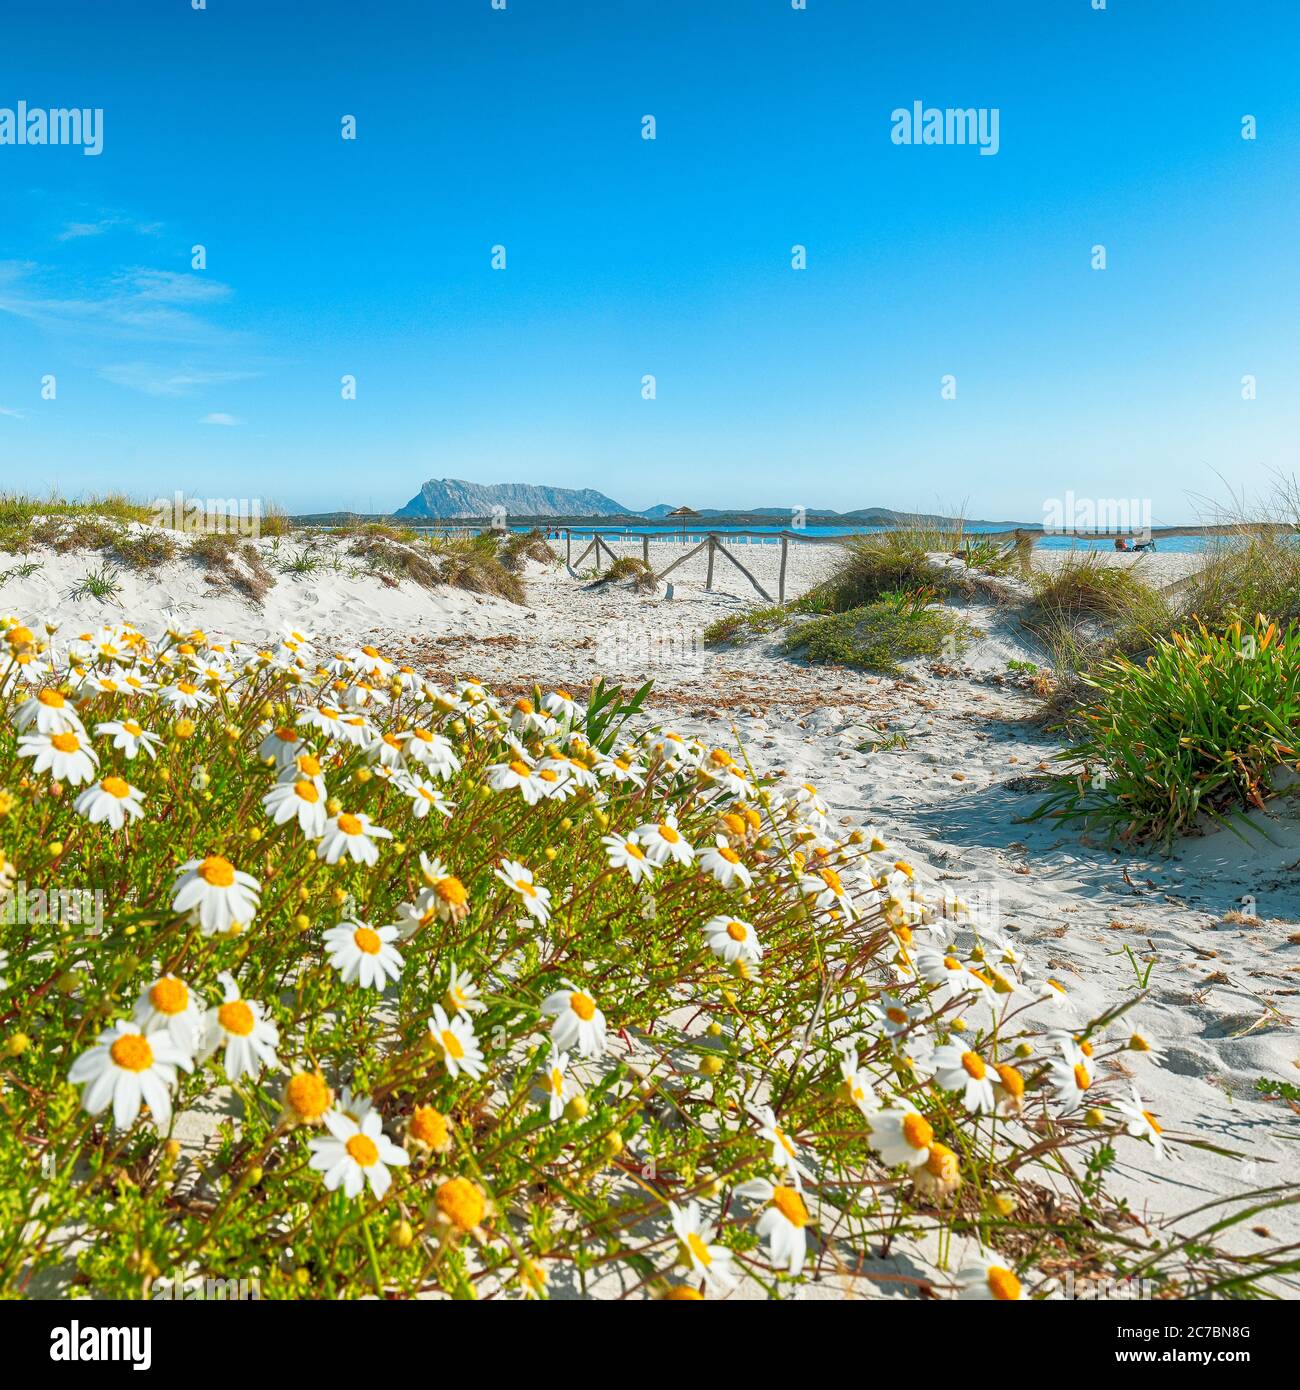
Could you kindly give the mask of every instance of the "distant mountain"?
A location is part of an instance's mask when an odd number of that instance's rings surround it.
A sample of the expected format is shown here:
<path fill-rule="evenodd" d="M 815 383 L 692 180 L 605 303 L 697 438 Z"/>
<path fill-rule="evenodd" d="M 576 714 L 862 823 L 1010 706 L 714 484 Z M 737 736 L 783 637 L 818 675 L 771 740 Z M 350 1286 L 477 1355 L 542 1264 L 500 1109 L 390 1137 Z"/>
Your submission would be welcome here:
<path fill-rule="evenodd" d="M 831 524 L 845 524 L 891 526 L 906 525 L 927 526 L 952 525 L 957 518 L 947 516 L 902 512 L 886 508 L 863 508 L 841 513 L 832 509 L 808 508 L 803 513 L 808 520 L 818 520 Z M 709 508 L 699 509 L 696 515 L 703 519 L 773 519 L 791 521 L 791 508 L 759 507 L 750 509 L 741 508 L 725 509 Z M 662 519 L 677 508 L 673 505 L 658 504 L 637 513 L 648 519 Z M 976 526 L 1008 524 L 967 519 L 965 524 Z"/>
<path fill-rule="evenodd" d="M 605 495 L 592 489 L 576 490 L 519 483 L 481 484 L 451 478 L 429 480 L 423 484 L 418 494 L 393 514 L 398 517 L 446 519 L 491 517 L 495 508 L 504 507 L 506 515 L 513 517 L 569 517 L 638 515 Z"/>

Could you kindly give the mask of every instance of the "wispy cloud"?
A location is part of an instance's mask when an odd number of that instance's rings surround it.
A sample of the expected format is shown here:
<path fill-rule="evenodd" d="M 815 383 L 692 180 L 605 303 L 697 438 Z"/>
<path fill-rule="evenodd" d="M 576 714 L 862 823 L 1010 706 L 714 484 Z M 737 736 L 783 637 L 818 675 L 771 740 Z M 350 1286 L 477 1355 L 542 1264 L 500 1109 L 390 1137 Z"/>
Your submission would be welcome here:
<path fill-rule="evenodd" d="M 16 419 L 23 420 L 27 418 L 25 414 L 21 411 L 1 406 L 0 407 L 0 416 L 4 416 Z"/>
<path fill-rule="evenodd" d="M 160 222 L 143 222 L 122 214 L 107 213 L 90 220 L 67 222 L 57 236 L 58 241 L 67 241 L 101 236 L 115 230 L 129 230 L 142 235 L 154 236 L 161 232 L 164 224 Z"/>
<path fill-rule="evenodd" d="M 239 425 L 242 422 L 232 415 L 224 412 L 213 412 L 202 417 L 198 423 L 202 425 L 232 427 Z"/>
<path fill-rule="evenodd" d="M 219 369 L 166 366 L 155 363 L 138 361 L 104 365 L 97 369 L 100 376 L 114 384 L 152 396 L 161 397 L 182 397 L 191 395 L 207 387 L 254 379 L 261 374 L 255 371 L 238 369 Z"/>
<path fill-rule="evenodd" d="M 58 273 L 29 262 L 0 262 L 0 311 L 32 322 L 50 331 L 69 330 L 79 333 L 170 342 L 213 343 L 233 341 L 235 336 L 195 311 L 230 297 L 230 286 L 195 274 L 132 267 L 103 280 L 66 289 L 57 284 Z"/>

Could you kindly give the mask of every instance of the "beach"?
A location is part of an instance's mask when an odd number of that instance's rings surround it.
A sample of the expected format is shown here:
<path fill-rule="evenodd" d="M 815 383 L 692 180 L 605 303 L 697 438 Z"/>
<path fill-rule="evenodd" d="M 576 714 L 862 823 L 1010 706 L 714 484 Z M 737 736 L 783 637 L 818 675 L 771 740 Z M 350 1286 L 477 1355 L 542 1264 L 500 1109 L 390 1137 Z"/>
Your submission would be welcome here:
<path fill-rule="evenodd" d="M 582 695 L 599 676 L 633 687 L 652 680 L 644 718 L 729 749 L 739 760 L 779 774 L 786 788 L 810 782 L 829 806 L 832 826 L 875 825 L 924 878 L 990 910 L 1000 932 L 1065 981 L 1081 1019 L 1145 993 L 1129 1021 L 1164 1049 L 1163 1066 L 1143 1057 L 1110 1059 L 1107 1080 L 1138 1086 L 1167 1137 L 1206 1142 L 1163 1160 L 1148 1146 L 1130 1145 L 1119 1155 L 1115 1185 L 1141 1220 L 1155 1223 L 1224 1198 L 1290 1180 L 1295 1147 L 1284 1138 L 1285 1106 L 1256 1092 L 1259 1079 L 1300 1083 L 1300 1052 L 1295 1025 L 1300 995 L 1300 806 L 1286 795 L 1253 815 L 1248 845 L 1225 829 L 1180 841 L 1172 855 L 1109 848 L 1050 821 L 1023 822 L 1038 801 L 1060 742 L 1045 724 L 1032 684 L 1044 656 L 992 585 L 961 606 L 979 634 L 954 661 L 909 661 L 898 677 L 808 665 L 780 653 L 778 638 L 760 637 L 735 647 L 709 647 L 703 636 L 711 622 L 765 603 L 738 569 L 716 556 L 713 591 L 705 591 L 706 559 L 701 553 L 650 592 L 594 580 L 559 563 L 527 563 L 525 604 L 446 588 L 395 587 L 344 569 L 278 578 L 259 606 L 177 564 L 143 576 L 127 575 L 115 604 L 66 598 L 87 563 L 78 555 L 43 555 L 41 570 L 0 585 L 0 609 L 74 627 L 113 621 L 115 614 L 150 612 L 182 626 L 273 646 L 286 622 L 314 633 L 321 653 L 366 643 L 444 684 L 471 677 L 506 695 L 562 689 Z M 786 596 L 796 597 L 826 577 L 838 556 L 837 546 L 791 545 Z M 1230 1249 L 1300 1238 L 1300 1219 L 1292 1207 L 1228 1234 Z M 1135 565 L 1171 584 L 1186 577 L 1195 555 L 1103 556 L 1106 564 Z M 775 592 L 781 547 L 748 544 L 736 554 L 770 594 Z M 654 541 L 651 562 L 660 571 L 690 547 Z M 254 541 L 273 569 L 277 545 Z M 1035 556 L 1035 564 L 1060 564 L 1051 552 Z M 831 1280 L 824 1297 L 845 1288 Z"/>

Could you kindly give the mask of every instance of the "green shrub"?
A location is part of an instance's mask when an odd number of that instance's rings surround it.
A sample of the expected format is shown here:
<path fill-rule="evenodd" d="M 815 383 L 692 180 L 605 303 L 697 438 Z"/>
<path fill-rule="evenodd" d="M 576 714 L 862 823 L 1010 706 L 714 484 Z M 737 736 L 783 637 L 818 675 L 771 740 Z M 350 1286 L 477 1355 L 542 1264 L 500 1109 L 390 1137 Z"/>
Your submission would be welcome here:
<path fill-rule="evenodd" d="M 126 531 L 116 537 L 112 547 L 115 554 L 127 567 L 136 570 L 149 570 L 175 559 L 178 551 L 178 544 L 172 536 L 160 530 L 154 529 L 133 534 Z"/>
<path fill-rule="evenodd" d="M 1169 843 L 1207 818 L 1221 821 L 1251 806 L 1262 806 L 1278 766 L 1298 763 L 1295 741 L 1300 718 L 1300 625 L 1282 629 L 1260 617 L 1247 629 L 1238 623 L 1222 633 L 1205 627 L 1159 639 L 1144 664 L 1117 657 L 1083 678 L 1094 698 L 1079 714 L 1083 735 L 1058 756 L 1083 767 L 1033 813 L 1102 826 L 1119 839 Z"/>
<path fill-rule="evenodd" d="M 924 607 L 891 594 L 878 602 L 805 622 L 793 630 L 782 645 L 783 652 L 801 654 L 814 663 L 856 667 L 897 675 L 903 659 L 941 655 L 946 651 L 962 651 L 969 629 L 960 619 L 940 608 Z"/>
<path fill-rule="evenodd" d="M 845 548 L 845 555 L 831 576 L 802 597 L 795 605 L 802 611 L 827 614 L 848 612 L 872 603 L 886 593 L 930 588 L 942 598 L 969 590 L 958 575 L 948 572 L 930 560 L 918 534 L 902 531 L 853 538 Z"/>
<path fill-rule="evenodd" d="M 763 635 L 777 630 L 789 622 L 795 610 L 789 605 L 778 605 L 725 615 L 705 627 L 702 637 L 705 646 L 725 646 L 753 636 Z"/>

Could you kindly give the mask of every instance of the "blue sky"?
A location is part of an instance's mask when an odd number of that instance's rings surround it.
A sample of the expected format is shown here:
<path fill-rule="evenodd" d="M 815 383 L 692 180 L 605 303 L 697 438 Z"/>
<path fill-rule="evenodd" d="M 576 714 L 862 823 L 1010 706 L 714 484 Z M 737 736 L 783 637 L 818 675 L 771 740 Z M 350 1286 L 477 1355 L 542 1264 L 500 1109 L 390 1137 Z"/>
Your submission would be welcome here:
<path fill-rule="evenodd" d="M 1296 470 L 1300 163 L 1300 6 L 1283 0 L 1110 0 L 1102 13 L 1087 0 L 938 0 L 912 5 L 836 0 L 570 0 L 379 0 L 375 3 L 157 0 L 46 0 L 5 14 L 0 105 L 103 107 L 104 152 L 0 145 L 0 487 L 271 498 L 295 510 L 390 510 L 432 476 L 596 487 L 628 505 L 898 507 L 1037 521 L 1047 497 L 1150 497 L 1157 523 L 1194 519 L 1201 496 L 1265 492 L 1271 474 Z M 890 112 L 914 103 L 999 109 L 1000 150 L 892 144 Z M 793 244 L 807 246 L 808 269 L 791 270 Z M 1258 119 L 1258 139 L 1241 140 L 1242 115 Z M 191 271 L 192 245 L 206 247 L 207 270 Z M 357 399 L 340 399 L 342 375 L 356 376 Z M 1093 244 L 1106 245 L 1107 269 L 1090 268 Z M 57 400 L 41 400 L 43 375 L 57 377 Z M 340 138 L 343 115 L 357 117 L 357 140 Z M 493 245 L 506 246 L 507 270 L 490 268 Z M 657 140 L 641 139 L 643 115 L 656 116 Z M 1257 377 L 1257 400 L 1242 400 L 1244 375 Z M 956 377 L 956 400 L 941 399 L 943 375 Z"/>

